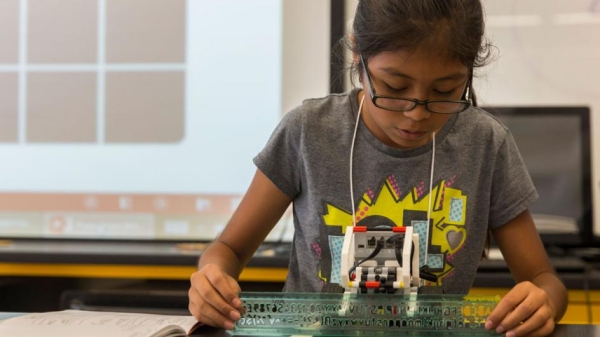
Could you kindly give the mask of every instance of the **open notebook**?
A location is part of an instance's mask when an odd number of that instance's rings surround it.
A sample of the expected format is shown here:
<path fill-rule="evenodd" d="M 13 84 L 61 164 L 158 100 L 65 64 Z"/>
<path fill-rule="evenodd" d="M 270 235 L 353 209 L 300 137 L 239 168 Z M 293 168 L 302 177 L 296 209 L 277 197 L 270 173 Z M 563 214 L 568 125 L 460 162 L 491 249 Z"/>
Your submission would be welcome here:
<path fill-rule="evenodd" d="M 79 311 L 75 310 L 68 310 L 56 312 L 33 313 L 0 321 L 0 336 L 40 337 L 38 336 L 51 337 L 75 336 L 98 337 L 174 337 L 186 336 L 192 333 L 200 324 L 192 316 L 174 316 L 128 313 Z"/>

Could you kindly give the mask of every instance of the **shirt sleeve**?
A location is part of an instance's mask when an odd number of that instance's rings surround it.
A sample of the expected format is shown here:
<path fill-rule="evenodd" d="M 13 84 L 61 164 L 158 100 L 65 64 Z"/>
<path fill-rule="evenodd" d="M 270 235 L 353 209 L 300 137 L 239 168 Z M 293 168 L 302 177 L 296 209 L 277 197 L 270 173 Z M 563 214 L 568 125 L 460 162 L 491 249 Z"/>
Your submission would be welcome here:
<path fill-rule="evenodd" d="M 302 112 L 302 107 L 298 107 L 285 115 L 280 122 L 272 134 L 266 145 L 255 157 L 253 161 L 259 170 L 264 174 L 284 193 L 288 196 L 293 199 L 301 192 L 301 176 L 302 160 L 301 151 L 304 132 L 304 115 Z"/>
<path fill-rule="evenodd" d="M 512 220 L 521 213 L 529 208 L 537 199 L 538 195 L 533 183 L 515 142 L 510 132 L 506 130 L 505 138 L 498 150 L 493 169 L 492 191 L 489 219 L 489 225 L 491 229 L 498 228 Z"/>

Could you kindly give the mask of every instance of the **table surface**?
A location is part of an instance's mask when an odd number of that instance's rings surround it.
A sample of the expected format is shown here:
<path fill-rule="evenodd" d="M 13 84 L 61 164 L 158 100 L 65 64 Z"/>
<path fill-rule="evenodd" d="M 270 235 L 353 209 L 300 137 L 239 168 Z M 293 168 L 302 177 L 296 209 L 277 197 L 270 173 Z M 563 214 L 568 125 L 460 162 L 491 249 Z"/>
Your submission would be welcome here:
<path fill-rule="evenodd" d="M 600 337 L 600 325 L 559 325 L 550 337 L 569 337 L 573 336 L 582 337 L 593 337 L 597 336 Z M 204 327 L 197 330 L 192 336 L 199 337 L 230 337 L 232 336 L 231 332 L 225 330 L 208 327 Z M 23 313 L 10 313 L 0 312 L 0 320 L 21 315 Z M 447 336 L 454 336 L 459 337 L 459 334 L 450 334 Z"/>
<path fill-rule="evenodd" d="M 559 325 L 554 332 L 550 337 L 571 337 L 575 336 L 580 337 L 591 337 L 600 336 L 600 326 L 592 325 Z M 220 329 L 206 328 L 201 330 L 196 332 L 191 336 L 202 337 L 230 337 L 232 336 L 230 332 Z M 446 336 L 451 336 L 458 337 L 462 335 L 458 334 L 449 334 Z"/>

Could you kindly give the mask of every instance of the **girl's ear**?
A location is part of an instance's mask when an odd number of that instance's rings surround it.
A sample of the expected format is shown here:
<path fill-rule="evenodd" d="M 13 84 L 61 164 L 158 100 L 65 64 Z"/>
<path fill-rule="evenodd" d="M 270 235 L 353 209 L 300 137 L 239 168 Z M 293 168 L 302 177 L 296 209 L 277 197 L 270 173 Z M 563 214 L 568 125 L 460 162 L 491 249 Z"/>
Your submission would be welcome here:
<path fill-rule="evenodd" d="M 360 69 L 360 60 L 358 54 L 357 55 L 354 51 L 352 54 L 352 62 L 353 66 L 358 67 L 356 68 Z"/>
<path fill-rule="evenodd" d="M 354 83 L 354 79 L 353 81 L 352 76 L 356 76 L 358 79 L 359 83 L 363 84 L 362 83 L 363 78 L 362 73 L 362 67 L 360 59 L 360 55 L 356 52 L 358 49 L 356 45 L 355 39 L 355 35 L 351 33 L 348 37 L 350 45 L 350 50 L 352 50 L 352 64 L 351 69 L 355 71 L 355 73 L 351 72 L 351 83 L 355 84 Z"/>
<path fill-rule="evenodd" d="M 352 62 L 353 66 L 357 67 L 359 65 L 360 61 L 359 56 L 355 51 L 357 50 L 355 42 L 355 38 L 354 34 L 349 34 L 349 36 L 348 37 L 351 45 L 352 55 Z"/>

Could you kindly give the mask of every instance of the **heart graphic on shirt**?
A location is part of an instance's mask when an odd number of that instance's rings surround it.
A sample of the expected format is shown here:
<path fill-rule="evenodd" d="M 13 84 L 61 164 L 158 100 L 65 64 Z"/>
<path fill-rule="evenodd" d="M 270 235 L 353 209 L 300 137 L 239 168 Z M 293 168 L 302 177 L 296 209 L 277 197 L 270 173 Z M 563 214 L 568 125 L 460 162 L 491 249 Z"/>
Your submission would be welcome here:
<path fill-rule="evenodd" d="M 453 252 L 456 248 L 460 247 L 465 239 L 465 233 L 464 229 L 460 231 L 451 230 L 447 232 L 446 237 L 448 244 Z"/>

